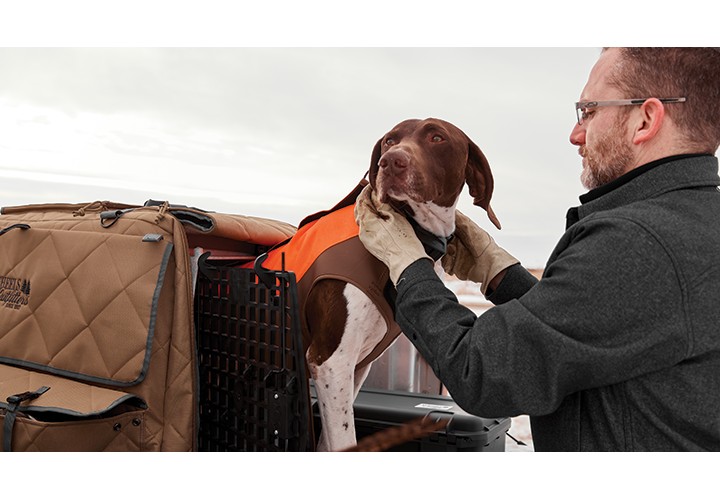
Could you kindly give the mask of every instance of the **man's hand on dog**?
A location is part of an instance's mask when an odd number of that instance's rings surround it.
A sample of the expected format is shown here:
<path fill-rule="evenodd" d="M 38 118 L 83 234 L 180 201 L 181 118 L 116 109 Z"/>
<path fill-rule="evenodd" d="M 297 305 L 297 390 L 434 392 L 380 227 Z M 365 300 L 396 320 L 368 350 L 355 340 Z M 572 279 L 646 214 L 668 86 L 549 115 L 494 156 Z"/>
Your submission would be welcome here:
<path fill-rule="evenodd" d="M 357 199 L 355 207 L 355 219 L 360 227 L 359 238 L 368 251 L 385 264 L 388 268 L 392 282 L 396 284 L 401 274 L 409 265 L 422 258 L 430 259 L 406 218 L 394 210 L 390 205 L 380 202 L 371 186 L 367 185 Z"/>
<path fill-rule="evenodd" d="M 455 219 L 456 229 L 453 238 L 448 245 L 447 252 L 442 258 L 441 262 L 445 271 L 461 280 L 469 280 L 481 284 L 481 291 L 486 296 L 488 292 L 488 287 L 493 279 L 505 269 L 519 262 L 518 260 L 496 244 L 492 237 L 461 212 L 456 210 Z"/>
<path fill-rule="evenodd" d="M 389 205 L 379 201 L 372 188 L 369 184 L 363 190 L 357 200 L 355 208 L 355 217 L 360 228 L 359 237 L 366 249 L 388 267 L 391 279 L 395 285 L 401 274 L 409 265 L 422 258 L 429 259 L 409 222 Z M 490 282 L 503 271 L 519 261 L 495 243 L 492 237 L 461 212 L 456 211 L 456 231 L 448 247 L 447 253 L 441 260 L 444 270 L 462 280 L 470 280 L 481 284 L 481 291 L 487 295 Z"/>

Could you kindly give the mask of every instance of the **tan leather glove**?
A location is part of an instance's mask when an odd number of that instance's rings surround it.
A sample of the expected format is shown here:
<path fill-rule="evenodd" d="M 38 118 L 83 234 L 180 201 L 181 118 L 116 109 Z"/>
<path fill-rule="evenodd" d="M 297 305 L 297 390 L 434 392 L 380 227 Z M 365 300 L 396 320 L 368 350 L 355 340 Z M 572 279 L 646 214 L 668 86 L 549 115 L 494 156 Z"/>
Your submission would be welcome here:
<path fill-rule="evenodd" d="M 430 259 L 406 218 L 397 212 L 389 205 L 379 201 L 369 183 L 358 196 L 355 206 L 355 218 L 360 228 L 359 236 L 360 240 L 369 252 L 381 261 L 388 267 L 391 280 L 396 285 L 401 274 L 409 265 L 422 258 Z"/>
<path fill-rule="evenodd" d="M 456 210 L 456 230 L 453 238 L 448 245 L 447 251 L 441 260 L 444 270 L 449 274 L 453 275 L 462 280 L 469 280 L 481 284 L 481 292 L 486 295 L 489 282 L 503 270 L 519 262 L 518 260 L 496 244 L 492 237 L 461 212 Z"/>

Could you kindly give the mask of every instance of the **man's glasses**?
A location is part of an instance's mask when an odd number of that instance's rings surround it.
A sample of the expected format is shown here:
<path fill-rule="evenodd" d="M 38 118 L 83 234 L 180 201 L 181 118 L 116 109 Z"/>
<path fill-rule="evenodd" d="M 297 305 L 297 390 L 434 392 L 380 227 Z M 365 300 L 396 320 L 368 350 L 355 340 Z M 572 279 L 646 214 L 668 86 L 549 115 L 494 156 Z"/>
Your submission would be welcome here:
<path fill-rule="evenodd" d="M 640 105 L 647 101 L 649 98 L 641 98 L 637 99 L 616 100 L 600 101 L 586 101 L 576 102 L 575 105 L 578 125 L 582 125 L 585 119 L 589 116 L 588 112 L 593 110 L 594 108 L 610 106 L 621 106 Z M 678 97 L 676 98 L 659 98 L 658 100 L 663 103 L 681 103 L 686 101 L 686 97 Z"/>

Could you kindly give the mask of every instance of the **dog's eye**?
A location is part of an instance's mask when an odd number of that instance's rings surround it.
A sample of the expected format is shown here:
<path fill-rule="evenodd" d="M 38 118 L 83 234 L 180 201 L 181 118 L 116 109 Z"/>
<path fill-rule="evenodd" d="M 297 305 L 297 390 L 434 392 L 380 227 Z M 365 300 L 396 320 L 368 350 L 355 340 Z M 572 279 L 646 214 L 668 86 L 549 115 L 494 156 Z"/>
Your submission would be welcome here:
<path fill-rule="evenodd" d="M 444 137 L 438 134 L 434 134 L 431 139 L 434 142 L 441 142 L 445 140 Z"/>
<path fill-rule="evenodd" d="M 395 140 L 391 138 L 386 138 L 385 141 L 385 145 L 387 146 L 391 146 L 395 144 Z"/>

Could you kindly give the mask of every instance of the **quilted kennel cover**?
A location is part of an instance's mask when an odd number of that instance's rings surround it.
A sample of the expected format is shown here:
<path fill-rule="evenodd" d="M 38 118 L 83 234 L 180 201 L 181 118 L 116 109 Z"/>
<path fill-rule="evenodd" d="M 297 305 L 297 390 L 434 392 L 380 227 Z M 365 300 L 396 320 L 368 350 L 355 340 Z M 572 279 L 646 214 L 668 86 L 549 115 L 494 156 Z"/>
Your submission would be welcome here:
<path fill-rule="evenodd" d="M 250 256 L 294 234 L 293 226 L 260 218 L 214 214 L 164 203 L 140 207 L 107 202 L 88 204 L 34 205 L 4 208 L 0 217 L 0 429 L 5 450 L 69 451 L 73 450 L 184 451 L 195 450 L 198 421 L 196 340 L 193 332 L 191 248 L 201 246 Z"/>

